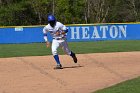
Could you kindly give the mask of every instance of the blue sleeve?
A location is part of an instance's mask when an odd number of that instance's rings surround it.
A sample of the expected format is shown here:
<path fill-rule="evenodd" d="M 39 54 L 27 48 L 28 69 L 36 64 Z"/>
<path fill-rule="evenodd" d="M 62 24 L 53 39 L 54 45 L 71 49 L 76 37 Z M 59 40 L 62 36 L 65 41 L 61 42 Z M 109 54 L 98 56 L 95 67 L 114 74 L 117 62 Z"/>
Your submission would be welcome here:
<path fill-rule="evenodd" d="M 47 36 L 47 33 L 43 33 L 44 36 Z"/>
<path fill-rule="evenodd" d="M 64 30 L 65 33 L 69 32 L 68 31 L 68 29 Z"/>

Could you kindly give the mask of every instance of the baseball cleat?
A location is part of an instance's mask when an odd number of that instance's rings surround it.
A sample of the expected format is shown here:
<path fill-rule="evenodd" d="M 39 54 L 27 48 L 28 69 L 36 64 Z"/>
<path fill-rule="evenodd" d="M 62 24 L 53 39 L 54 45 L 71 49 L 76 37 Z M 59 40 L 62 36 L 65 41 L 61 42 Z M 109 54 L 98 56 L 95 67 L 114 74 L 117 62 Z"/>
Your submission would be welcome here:
<path fill-rule="evenodd" d="M 72 56 L 74 63 L 77 63 L 77 58 L 75 54 Z"/>
<path fill-rule="evenodd" d="M 54 66 L 54 69 L 63 69 L 61 64 L 57 64 L 55 68 Z"/>

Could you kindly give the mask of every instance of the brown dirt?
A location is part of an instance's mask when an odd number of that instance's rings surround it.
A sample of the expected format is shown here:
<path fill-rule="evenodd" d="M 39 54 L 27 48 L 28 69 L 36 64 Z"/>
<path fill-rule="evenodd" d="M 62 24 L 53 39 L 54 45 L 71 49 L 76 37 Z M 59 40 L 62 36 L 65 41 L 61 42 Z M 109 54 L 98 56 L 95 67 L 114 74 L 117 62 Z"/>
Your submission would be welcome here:
<path fill-rule="evenodd" d="M 46 56 L 24 57 L 4 58 L 0 58 L 0 93 L 90 93 L 96 90 L 100 89 L 116 84 L 120 82 L 140 76 L 140 52 L 121 52 L 119 53 L 107 53 L 85 54 L 79 54 L 77 55 L 78 59 L 79 60 L 77 64 L 73 63 L 72 59 L 69 56 L 65 55 L 60 56 L 61 62 L 64 68 L 64 69 L 59 70 L 55 70 L 52 68 L 56 65 L 52 56 Z"/>

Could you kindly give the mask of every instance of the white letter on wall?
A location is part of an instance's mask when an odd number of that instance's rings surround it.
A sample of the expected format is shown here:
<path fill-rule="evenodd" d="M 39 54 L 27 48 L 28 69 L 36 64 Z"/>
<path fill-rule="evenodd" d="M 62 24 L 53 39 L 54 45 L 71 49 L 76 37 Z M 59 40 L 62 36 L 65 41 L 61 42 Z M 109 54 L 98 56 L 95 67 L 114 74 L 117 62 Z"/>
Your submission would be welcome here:
<path fill-rule="evenodd" d="M 127 29 L 127 25 L 123 25 L 125 26 L 119 26 L 119 38 L 123 37 L 122 36 L 122 33 L 124 37 L 128 36 L 126 34 Z"/>
<path fill-rule="evenodd" d="M 103 34 L 102 38 L 107 38 L 106 35 L 106 31 L 108 31 L 108 26 L 100 26 L 100 30 L 104 33 Z"/>
<path fill-rule="evenodd" d="M 70 27 L 71 31 L 71 39 L 80 39 L 79 28 L 81 27 L 76 27 L 76 31 L 75 32 L 75 27 Z M 75 36 L 76 34 L 76 38 Z"/>
<path fill-rule="evenodd" d="M 89 39 L 90 37 L 88 31 L 89 33 L 89 27 L 82 27 L 82 35 L 83 33 L 82 37 L 83 35 L 82 39 Z"/>
<path fill-rule="evenodd" d="M 118 28 L 114 25 L 113 24 L 110 28 L 110 36 L 113 38 L 117 38 L 118 34 Z M 113 35 L 113 33 L 114 33 L 114 34 Z"/>
<path fill-rule="evenodd" d="M 94 26 L 94 30 L 91 38 L 100 38 L 98 31 L 96 26 Z"/>

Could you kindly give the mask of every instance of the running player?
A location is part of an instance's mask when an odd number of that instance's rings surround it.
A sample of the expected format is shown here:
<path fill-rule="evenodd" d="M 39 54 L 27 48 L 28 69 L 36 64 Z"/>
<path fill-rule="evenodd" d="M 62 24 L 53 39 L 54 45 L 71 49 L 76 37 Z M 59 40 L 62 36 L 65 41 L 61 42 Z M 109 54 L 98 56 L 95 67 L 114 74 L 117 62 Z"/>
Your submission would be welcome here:
<path fill-rule="evenodd" d="M 52 53 L 55 60 L 57 64 L 55 68 L 56 69 L 62 69 L 62 65 L 61 65 L 57 51 L 58 48 L 61 47 L 62 47 L 62 48 L 66 53 L 72 57 L 74 62 L 77 63 L 77 58 L 74 52 L 71 51 L 68 46 L 66 39 L 66 34 L 68 31 L 68 30 L 65 25 L 64 25 L 56 20 L 55 16 L 51 15 L 49 15 L 48 18 L 48 25 L 46 25 L 43 29 L 44 38 L 46 43 L 46 46 L 49 47 L 50 47 L 50 42 L 49 42 L 47 37 L 47 33 L 50 32 L 51 36 L 53 37 L 52 44 L 51 49 L 52 47 Z"/>

